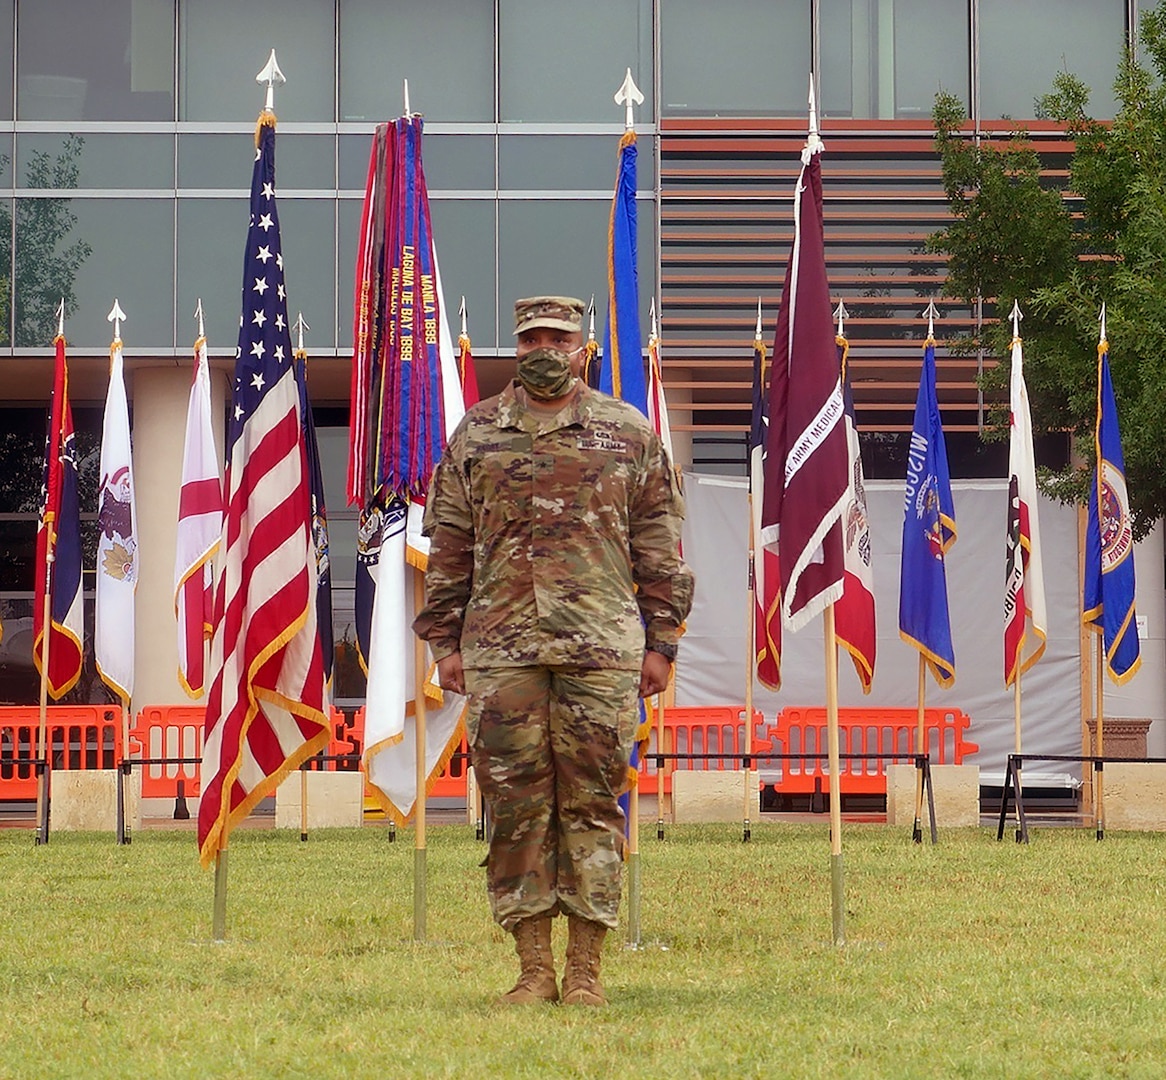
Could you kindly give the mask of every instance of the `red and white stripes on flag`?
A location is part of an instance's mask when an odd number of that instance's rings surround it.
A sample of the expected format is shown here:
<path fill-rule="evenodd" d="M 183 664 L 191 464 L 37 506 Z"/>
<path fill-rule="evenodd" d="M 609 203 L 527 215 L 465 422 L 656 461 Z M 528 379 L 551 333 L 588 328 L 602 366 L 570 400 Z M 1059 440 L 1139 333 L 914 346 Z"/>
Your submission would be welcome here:
<path fill-rule="evenodd" d="M 175 611 L 177 623 L 178 679 L 186 693 L 194 699 L 205 693 L 205 644 L 213 629 L 213 558 L 219 547 L 222 528 L 222 486 L 213 433 L 210 380 L 205 337 L 200 336 L 195 344 L 195 366 L 188 404 L 179 506 L 175 567 Z"/>
<path fill-rule="evenodd" d="M 654 432 L 659 436 L 667 454 L 669 462 L 676 465 L 671 436 L 667 405 L 663 384 L 660 361 L 660 337 L 653 332 L 648 343 L 648 373 L 647 396 L 648 418 Z"/>
<path fill-rule="evenodd" d="M 279 225 L 274 190 L 274 116 L 266 111 L 259 119 L 243 286 L 243 307 L 227 441 L 223 569 L 215 600 L 215 624 L 210 663 L 212 680 L 206 710 L 198 831 L 201 861 L 208 866 L 226 844 L 231 828 L 303 761 L 328 744 L 330 732 L 322 651 L 316 625 L 316 561 L 311 529 L 311 508 L 299 395 L 288 326 Z"/>
<path fill-rule="evenodd" d="M 844 572 L 841 520 L 849 495 L 843 397 L 824 254 L 820 157 L 821 141 L 812 134 L 805 150 L 794 202 L 794 242 L 785 278 L 775 340 L 769 403 L 769 419 L 761 535 L 765 547 L 780 554 L 783 620 L 787 628 L 797 631 L 842 596 Z"/>
<path fill-rule="evenodd" d="M 835 639 L 851 656 L 864 694 L 870 692 L 875 667 L 877 635 L 872 567 L 872 546 L 858 433 L 847 368 L 848 344 L 846 338 L 839 336 L 836 340 L 843 379 L 848 465 L 848 494 L 842 520 L 845 576 L 843 594 L 835 606 Z"/>
<path fill-rule="evenodd" d="M 1027 392 L 1023 374 L 1022 341 L 1017 334 L 1012 341 L 1010 389 L 1010 413 L 1009 494 L 1004 612 L 1004 664 L 1005 686 L 1012 686 L 1018 676 L 1031 667 L 1044 652 L 1048 626 L 1042 573 L 1033 433 Z"/>

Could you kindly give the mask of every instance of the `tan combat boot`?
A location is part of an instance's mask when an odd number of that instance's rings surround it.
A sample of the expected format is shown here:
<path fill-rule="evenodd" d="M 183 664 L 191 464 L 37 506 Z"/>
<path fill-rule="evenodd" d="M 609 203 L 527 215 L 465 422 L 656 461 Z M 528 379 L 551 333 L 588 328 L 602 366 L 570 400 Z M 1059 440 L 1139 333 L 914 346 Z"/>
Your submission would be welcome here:
<path fill-rule="evenodd" d="M 553 962 L 551 939 L 552 917 L 548 914 L 522 919 L 513 929 L 517 953 L 520 959 L 521 973 L 518 981 L 513 988 L 498 1000 L 503 1004 L 528 1004 L 542 1002 L 555 1002 L 560 999 Z"/>
<path fill-rule="evenodd" d="M 563 979 L 562 1000 L 565 1005 L 580 1005 L 601 1006 L 607 1003 L 599 977 L 602 945 L 608 928 L 601 924 L 570 915 L 568 946 Z"/>

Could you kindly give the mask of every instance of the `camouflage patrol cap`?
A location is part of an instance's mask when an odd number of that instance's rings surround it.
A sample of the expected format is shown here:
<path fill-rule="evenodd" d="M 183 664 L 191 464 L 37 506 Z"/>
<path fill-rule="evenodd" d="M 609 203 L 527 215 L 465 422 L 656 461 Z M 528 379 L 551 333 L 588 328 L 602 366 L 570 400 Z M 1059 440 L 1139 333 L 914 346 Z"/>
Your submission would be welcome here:
<path fill-rule="evenodd" d="M 544 327 L 575 332 L 580 331 L 585 308 L 581 300 L 569 297 L 549 296 L 541 296 L 517 300 L 515 304 L 515 336 L 529 329 Z"/>

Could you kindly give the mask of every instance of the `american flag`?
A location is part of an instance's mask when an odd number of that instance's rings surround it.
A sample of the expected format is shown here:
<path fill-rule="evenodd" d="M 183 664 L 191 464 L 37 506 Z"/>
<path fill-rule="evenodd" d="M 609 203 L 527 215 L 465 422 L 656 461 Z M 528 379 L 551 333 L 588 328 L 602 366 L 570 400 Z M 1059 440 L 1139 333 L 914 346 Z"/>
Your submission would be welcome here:
<path fill-rule="evenodd" d="M 279 229 L 274 192 L 274 116 L 267 111 L 260 117 L 251 193 L 251 216 L 244 263 L 243 300 L 232 407 L 227 434 L 223 574 L 217 591 L 210 667 L 212 682 L 206 713 L 199 820 L 199 852 L 204 866 L 214 861 L 233 827 L 292 770 L 327 743 L 329 735 L 324 669 L 316 622 L 316 565 L 311 530 L 310 498 L 298 392 L 289 332 Z"/>

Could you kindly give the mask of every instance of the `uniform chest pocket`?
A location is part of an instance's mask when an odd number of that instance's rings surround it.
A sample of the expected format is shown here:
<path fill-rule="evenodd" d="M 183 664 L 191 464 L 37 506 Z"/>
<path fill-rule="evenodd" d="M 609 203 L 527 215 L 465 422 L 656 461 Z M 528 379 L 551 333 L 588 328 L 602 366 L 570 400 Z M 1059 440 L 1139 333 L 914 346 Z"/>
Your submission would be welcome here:
<path fill-rule="evenodd" d="M 479 540 L 490 537 L 510 523 L 530 520 L 533 485 L 532 455 L 526 451 L 490 447 L 488 451 L 469 459 L 467 482 L 475 513 L 475 522 Z"/>
<path fill-rule="evenodd" d="M 633 486 L 631 462 L 622 454 L 599 452 L 577 461 L 573 470 L 563 469 L 561 484 L 572 484 L 573 497 L 570 504 L 581 521 L 611 536 L 625 536 L 628 528 L 629 507 Z"/>

